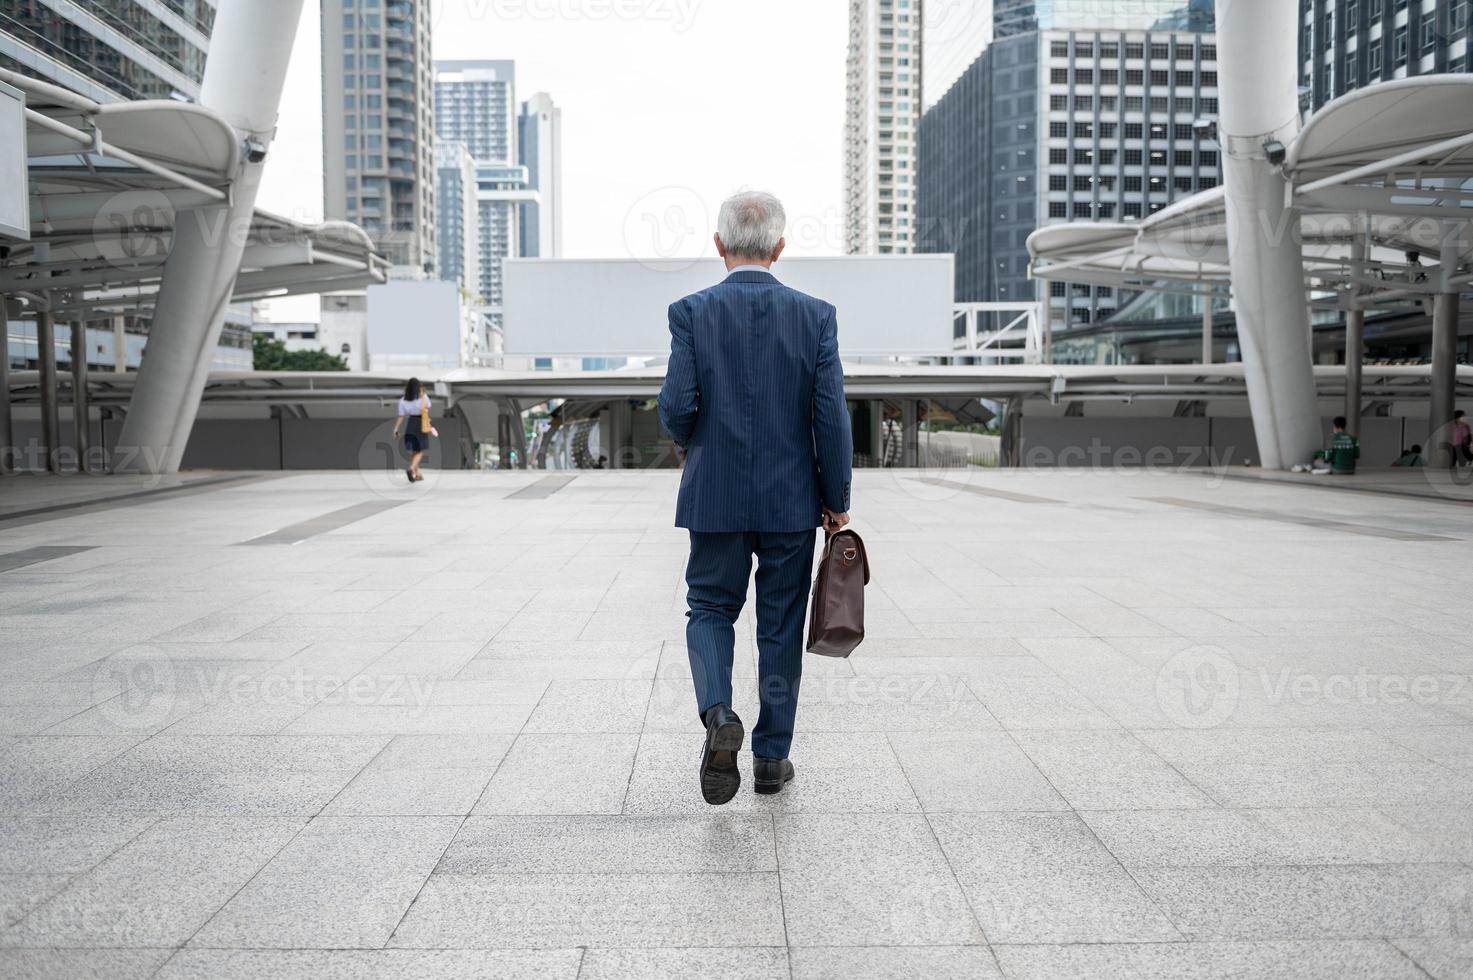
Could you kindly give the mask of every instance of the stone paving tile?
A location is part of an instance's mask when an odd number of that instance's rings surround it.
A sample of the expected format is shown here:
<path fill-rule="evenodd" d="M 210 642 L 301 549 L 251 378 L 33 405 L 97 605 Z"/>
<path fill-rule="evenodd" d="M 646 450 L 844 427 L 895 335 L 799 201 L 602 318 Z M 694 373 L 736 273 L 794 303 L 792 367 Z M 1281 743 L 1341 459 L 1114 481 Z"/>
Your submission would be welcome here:
<path fill-rule="evenodd" d="M 776 817 L 778 856 L 788 940 L 792 946 L 873 945 L 962 945 L 984 942 L 983 934 L 925 818 L 907 814 L 795 814 Z"/>
<path fill-rule="evenodd" d="M 1338 941 L 1294 942 L 1171 943 L 1145 944 L 996 945 L 992 949 L 1009 980 L 1070 980 L 1081 977 L 1147 977 L 1180 980 L 1216 980 L 1229 977 L 1259 980 L 1343 980 L 1354 977 L 1417 980 L 1425 976 L 1411 961 L 1383 941 Z"/>
<path fill-rule="evenodd" d="M 921 976 L 928 980 L 990 980 L 1003 977 L 991 952 L 986 946 L 906 946 L 889 948 L 872 946 L 853 947 L 799 947 L 791 950 L 792 980 L 908 980 Z"/>
<path fill-rule="evenodd" d="M 788 952 L 784 947 L 758 947 L 754 948 L 637 949 L 589 949 L 583 959 L 578 980 L 682 980 L 695 976 L 719 977 L 728 980 L 790 980 Z"/>
<path fill-rule="evenodd" d="M 528 734 L 519 736 L 502 761 L 473 812 L 480 814 L 548 814 L 619 813 L 622 808 L 640 736 L 611 734 Z"/>
<path fill-rule="evenodd" d="M 1418 967 L 1435 980 L 1455 980 L 1473 975 L 1473 939 L 1463 938 L 1442 939 L 1436 938 L 1393 939 L 1392 944 L 1412 960 Z"/>
<path fill-rule="evenodd" d="M 1128 732 L 1019 732 L 1014 735 L 1022 749 L 1070 804 L 1078 809 L 1163 808 L 1214 806 L 1214 801 Z"/>
<path fill-rule="evenodd" d="M 322 807 L 359 772 L 388 741 L 382 737 L 212 737 L 160 735 L 147 740 L 71 785 L 58 803 L 68 811 L 126 814 L 168 813 L 310 815 Z"/>
<path fill-rule="evenodd" d="M 87 871 L 140 834 L 153 823 L 151 817 L 62 816 L 0 817 L 0 874 L 75 874 Z"/>
<path fill-rule="evenodd" d="M 765 815 L 736 816 L 712 809 L 711 815 L 631 818 L 615 816 L 472 817 L 464 823 L 437 866 L 437 874 L 548 873 L 573 870 L 589 873 L 622 873 L 777 872 L 772 821 Z"/>
<path fill-rule="evenodd" d="M 1453 937 L 1465 933 L 1471 921 L 1469 899 L 1473 892 L 1473 870 L 1463 865 L 1411 865 L 1315 866 L 1275 866 L 1216 868 L 1137 868 L 1133 876 L 1190 939 L 1325 939 L 1338 938 Z"/>
<path fill-rule="evenodd" d="M 149 980 L 174 952 L 169 949 L 0 949 L 0 975 L 10 980 L 55 980 L 62 977 L 72 980 Z"/>
<path fill-rule="evenodd" d="M 982 733 L 899 733 L 888 736 L 909 782 L 926 812 L 1009 810 L 1064 810 L 1070 807 L 1008 734 Z"/>
<path fill-rule="evenodd" d="M 268 819 L 224 821 L 164 821 L 156 825 L 91 871 L 77 877 L 0 936 L 0 946 L 36 946 L 122 948 L 177 946 L 183 944 L 302 827 L 297 821 Z"/>
<path fill-rule="evenodd" d="M 432 874 L 391 940 L 390 946 L 410 948 L 564 946 L 568 945 L 629 947 L 754 946 L 784 934 L 777 874 Z"/>
<path fill-rule="evenodd" d="M 1180 935 L 1162 911 L 1135 883 L 1131 876 L 1074 813 L 1040 814 L 993 814 L 936 814 L 929 818 L 949 863 L 961 883 L 989 940 L 995 943 L 1172 941 Z"/>
<path fill-rule="evenodd" d="M 19 921 L 32 910 L 46 901 L 64 888 L 71 878 L 69 874 L 0 873 L 0 927 L 9 926 Z"/>
<path fill-rule="evenodd" d="M 526 723 L 524 731 L 541 733 L 640 732 L 644 727 L 653 681 L 635 676 L 626 680 L 556 680 L 549 682 Z"/>
<path fill-rule="evenodd" d="M 280 980 L 506 980 L 576 980 L 583 951 L 578 949 L 506 950 L 221 950 L 188 948 L 175 954 L 157 975 L 157 980 L 254 980 L 265 976 Z"/>

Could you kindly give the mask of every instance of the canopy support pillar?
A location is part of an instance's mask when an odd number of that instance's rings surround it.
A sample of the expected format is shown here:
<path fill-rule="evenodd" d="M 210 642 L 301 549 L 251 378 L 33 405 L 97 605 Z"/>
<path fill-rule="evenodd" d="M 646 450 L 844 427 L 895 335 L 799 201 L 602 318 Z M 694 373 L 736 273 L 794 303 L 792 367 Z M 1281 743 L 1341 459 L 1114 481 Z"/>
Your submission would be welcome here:
<path fill-rule="evenodd" d="M 1299 130 L 1297 38 L 1299 5 L 1276 0 L 1219 0 L 1217 9 L 1222 137 L 1229 255 L 1239 341 L 1260 459 L 1265 469 L 1283 469 L 1309 460 L 1322 441 L 1312 366 L 1310 322 L 1307 311 L 1297 213 L 1285 206 L 1287 181 L 1268 152 L 1281 153 Z"/>
<path fill-rule="evenodd" d="M 196 417 L 245 247 L 268 148 L 273 137 L 285 77 L 304 0 L 220 0 L 199 103 L 222 114 L 249 145 L 226 203 L 179 211 L 146 348 L 118 445 L 120 469 L 149 473 L 176 473 Z"/>

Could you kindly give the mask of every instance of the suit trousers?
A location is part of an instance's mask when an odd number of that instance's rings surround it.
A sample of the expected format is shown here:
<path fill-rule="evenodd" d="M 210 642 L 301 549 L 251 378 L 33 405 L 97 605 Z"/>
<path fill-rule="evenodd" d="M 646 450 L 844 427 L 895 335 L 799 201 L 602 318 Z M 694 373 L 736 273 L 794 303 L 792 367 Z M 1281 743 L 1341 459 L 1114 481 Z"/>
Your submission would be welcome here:
<path fill-rule="evenodd" d="M 732 672 L 735 640 L 734 625 L 743 610 L 754 554 L 757 560 L 756 607 L 760 715 L 750 743 L 756 757 L 787 759 L 793 735 L 802 668 L 803 634 L 816 541 L 816 530 L 796 532 L 690 532 L 691 546 L 686 575 L 688 590 L 687 646 L 700 716 L 716 704 L 732 704 Z"/>

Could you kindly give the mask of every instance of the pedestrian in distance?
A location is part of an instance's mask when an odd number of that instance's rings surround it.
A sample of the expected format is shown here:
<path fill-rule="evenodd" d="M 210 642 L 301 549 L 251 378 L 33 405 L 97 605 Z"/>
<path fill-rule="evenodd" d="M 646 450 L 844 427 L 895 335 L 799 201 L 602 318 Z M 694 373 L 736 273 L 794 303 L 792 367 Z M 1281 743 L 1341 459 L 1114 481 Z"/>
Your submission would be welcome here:
<path fill-rule="evenodd" d="M 1453 416 L 1452 439 L 1454 461 L 1455 465 L 1462 466 L 1473 464 L 1473 430 L 1466 419 L 1464 410 L 1456 410 Z"/>
<path fill-rule="evenodd" d="M 409 464 L 405 471 L 410 484 L 424 480 L 420 465 L 429 446 L 429 439 L 439 434 L 430 421 L 431 401 L 418 378 L 410 378 L 406 384 L 404 394 L 398 403 L 394 434 L 396 438 L 404 430 L 404 449 L 409 458 Z"/>

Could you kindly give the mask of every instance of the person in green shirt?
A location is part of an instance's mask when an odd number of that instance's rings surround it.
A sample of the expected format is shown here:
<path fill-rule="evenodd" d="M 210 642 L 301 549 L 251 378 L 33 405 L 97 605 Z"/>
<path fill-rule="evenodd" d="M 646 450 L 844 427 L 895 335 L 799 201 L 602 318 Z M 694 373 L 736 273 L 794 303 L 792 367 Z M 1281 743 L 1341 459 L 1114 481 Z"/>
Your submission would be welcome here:
<path fill-rule="evenodd" d="M 1346 431 L 1347 419 L 1343 416 L 1333 419 L 1333 432 L 1330 445 L 1326 454 L 1332 474 L 1351 475 L 1355 473 L 1356 463 L 1360 455 L 1360 446 L 1357 438 Z"/>

